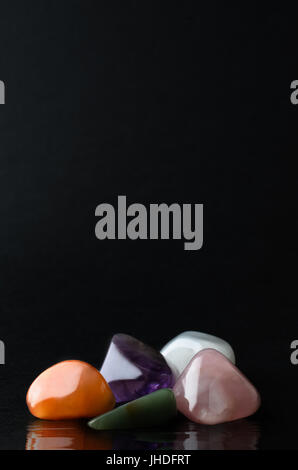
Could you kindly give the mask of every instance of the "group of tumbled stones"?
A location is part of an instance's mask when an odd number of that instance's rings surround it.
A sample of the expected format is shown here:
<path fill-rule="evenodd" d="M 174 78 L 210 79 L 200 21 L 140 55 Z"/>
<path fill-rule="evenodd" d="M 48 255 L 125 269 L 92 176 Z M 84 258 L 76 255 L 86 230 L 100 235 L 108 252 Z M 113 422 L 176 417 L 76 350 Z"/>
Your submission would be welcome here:
<path fill-rule="evenodd" d="M 260 405 L 260 396 L 255 388 L 235 365 L 235 355 L 230 345 L 225 341 L 217 337 L 197 332 L 184 332 L 170 341 L 159 352 L 131 336 L 124 334 L 114 335 L 99 373 L 94 367 L 80 361 L 67 361 L 55 365 L 43 372 L 33 383 L 27 392 L 27 402 L 29 409 L 34 416 L 44 419 L 93 418 L 88 424 L 91 428 L 98 430 L 124 429 L 162 425 L 174 417 L 178 410 L 193 422 L 211 425 L 244 418 L 254 413 Z"/>

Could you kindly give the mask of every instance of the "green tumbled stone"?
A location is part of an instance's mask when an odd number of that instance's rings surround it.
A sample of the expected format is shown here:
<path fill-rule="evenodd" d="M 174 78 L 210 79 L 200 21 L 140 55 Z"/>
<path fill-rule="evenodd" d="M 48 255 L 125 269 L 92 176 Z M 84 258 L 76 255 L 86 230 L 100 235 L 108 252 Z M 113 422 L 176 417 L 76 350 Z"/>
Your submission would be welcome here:
<path fill-rule="evenodd" d="M 95 418 L 88 422 L 88 426 L 96 430 L 112 430 L 150 427 L 161 425 L 165 423 L 175 416 L 177 412 L 175 396 L 171 389 L 161 389 L 157 391 L 121 406 L 113 410 Z"/>

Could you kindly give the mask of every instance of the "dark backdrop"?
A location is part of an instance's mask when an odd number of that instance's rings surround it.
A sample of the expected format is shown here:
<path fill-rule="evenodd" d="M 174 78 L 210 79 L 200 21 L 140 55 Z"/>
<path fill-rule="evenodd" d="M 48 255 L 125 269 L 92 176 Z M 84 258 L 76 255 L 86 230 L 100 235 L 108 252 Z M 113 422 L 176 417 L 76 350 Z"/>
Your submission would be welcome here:
<path fill-rule="evenodd" d="M 289 101 L 291 81 L 298 78 L 295 15 L 284 7 L 261 10 L 256 1 L 230 5 L 225 2 L 146 2 L 2 0 L 0 8 L 0 79 L 6 83 L 6 103 L 0 110 L 0 338 L 6 343 L 6 365 L 1 367 L 0 410 L 10 426 L 0 428 L 0 447 L 22 447 L 22 437 L 28 416 L 24 402 L 25 389 L 40 370 L 64 358 L 79 358 L 99 366 L 113 332 L 127 332 L 159 348 L 180 331 L 191 329 L 212 333 L 227 339 L 235 350 L 238 365 L 260 389 L 264 404 L 258 416 L 267 431 L 263 435 L 263 447 L 292 447 L 296 444 L 290 428 L 298 414 L 295 386 L 298 371 L 290 363 L 290 342 L 298 337 L 296 286 L 297 243 L 296 206 L 296 129 L 298 111 Z M 95 237 L 95 207 L 102 202 L 116 204 L 118 195 L 126 195 L 129 203 L 204 203 L 204 245 L 201 251 L 185 251 L 180 241 L 98 241 Z M 277 437 L 270 429 L 288 429 Z"/>

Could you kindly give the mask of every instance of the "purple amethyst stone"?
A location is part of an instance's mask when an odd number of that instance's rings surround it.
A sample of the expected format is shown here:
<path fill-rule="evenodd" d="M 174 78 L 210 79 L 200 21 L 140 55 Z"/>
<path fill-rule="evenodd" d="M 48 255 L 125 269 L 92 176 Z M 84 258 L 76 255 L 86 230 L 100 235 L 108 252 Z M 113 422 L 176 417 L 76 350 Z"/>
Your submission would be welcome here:
<path fill-rule="evenodd" d="M 153 392 L 159 389 L 172 387 L 174 380 L 172 372 L 162 355 L 154 349 L 131 336 L 124 334 L 116 334 L 113 337 L 108 351 L 100 371 L 108 383 L 112 390 L 118 403 L 131 401 Z"/>

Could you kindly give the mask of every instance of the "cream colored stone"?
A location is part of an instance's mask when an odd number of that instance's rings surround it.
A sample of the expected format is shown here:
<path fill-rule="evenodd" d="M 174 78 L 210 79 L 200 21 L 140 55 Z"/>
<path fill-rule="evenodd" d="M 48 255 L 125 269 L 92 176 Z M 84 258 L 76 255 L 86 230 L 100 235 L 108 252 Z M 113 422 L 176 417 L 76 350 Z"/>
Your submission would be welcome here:
<path fill-rule="evenodd" d="M 224 340 L 218 337 L 204 333 L 193 331 L 187 331 L 178 335 L 169 342 L 161 349 L 161 353 L 165 358 L 168 364 L 171 368 L 176 379 L 177 379 L 194 356 L 203 349 L 207 349 L 209 348 L 217 350 L 233 363 L 235 363 L 235 355 L 231 346 Z"/>

